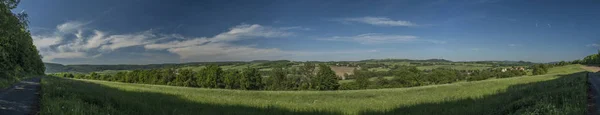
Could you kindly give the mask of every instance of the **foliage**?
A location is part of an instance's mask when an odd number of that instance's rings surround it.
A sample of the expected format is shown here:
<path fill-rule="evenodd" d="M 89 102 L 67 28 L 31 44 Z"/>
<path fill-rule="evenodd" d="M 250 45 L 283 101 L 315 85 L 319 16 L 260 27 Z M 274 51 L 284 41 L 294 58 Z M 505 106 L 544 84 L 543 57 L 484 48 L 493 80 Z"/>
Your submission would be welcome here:
<path fill-rule="evenodd" d="M 238 70 L 227 70 L 229 71 L 225 71 L 223 83 L 224 83 L 226 89 L 239 89 L 240 87 L 240 81 L 239 81 L 241 74 Z"/>
<path fill-rule="evenodd" d="M 548 71 L 548 67 L 549 69 L 548 65 L 542 64 L 539 64 L 535 65 L 531 68 L 533 68 L 532 74 L 533 72 L 533 75 L 542 75 L 547 73 Z"/>
<path fill-rule="evenodd" d="M 11 12 L 11 9 L 15 8 L 19 2 L 19 0 L 1 0 L 0 3 L 0 81 L 15 81 L 26 76 L 33 75 L 40 75 L 44 74 L 44 65 L 38 52 L 38 51 L 34 45 L 29 31 L 27 29 L 27 14 L 21 13 L 16 14 Z M 0 87 L 4 87 L 6 85 L 0 86 Z"/>
<path fill-rule="evenodd" d="M 369 83 L 369 78 L 371 78 L 373 74 L 370 74 L 370 71 L 366 70 L 362 70 L 354 69 L 354 75 L 353 75 L 356 79 L 355 78 L 356 87 L 359 89 L 364 89 L 368 87 L 370 82 Z"/>
<path fill-rule="evenodd" d="M 344 90 L 370 88 L 368 89 L 385 88 L 392 88 L 409 87 L 429 85 L 438 84 L 444 84 L 457 82 L 462 81 L 476 81 L 488 79 L 493 78 L 504 78 L 520 76 L 526 75 L 525 71 L 512 68 L 504 68 L 508 71 L 500 71 L 501 68 L 480 70 L 458 70 L 447 68 L 435 68 L 431 70 L 420 70 L 413 66 L 397 66 L 392 69 L 385 74 L 378 74 L 378 72 L 365 70 L 355 70 L 355 75 L 351 75 L 356 78 L 352 84 L 345 83 L 341 84 Z M 391 80 L 383 78 L 387 75 L 394 76 Z M 375 77 L 375 79 L 369 80 L 367 79 Z"/>
<path fill-rule="evenodd" d="M 271 73 L 273 73 L 268 77 L 267 82 L 267 89 L 272 90 L 285 90 L 289 88 L 287 77 L 287 73 L 284 69 L 280 67 L 277 67 L 273 69 Z"/>
<path fill-rule="evenodd" d="M 262 77 L 258 72 L 258 70 L 259 69 L 247 67 L 249 68 L 244 69 L 240 80 L 240 88 L 244 90 L 258 90 L 262 88 L 263 88 Z"/>
<path fill-rule="evenodd" d="M 336 76 L 334 71 L 328 66 L 324 64 L 320 64 L 319 67 L 319 69 L 316 76 L 313 81 L 312 89 L 319 90 L 336 90 L 339 88 L 339 84 L 337 81 L 337 76 Z"/>

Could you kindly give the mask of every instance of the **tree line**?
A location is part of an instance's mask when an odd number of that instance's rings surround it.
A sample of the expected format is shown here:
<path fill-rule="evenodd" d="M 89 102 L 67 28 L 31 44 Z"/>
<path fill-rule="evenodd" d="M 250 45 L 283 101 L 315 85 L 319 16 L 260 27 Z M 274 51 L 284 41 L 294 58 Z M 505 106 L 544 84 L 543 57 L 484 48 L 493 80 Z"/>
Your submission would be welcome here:
<path fill-rule="evenodd" d="M 589 55 L 580 60 L 576 60 L 572 61 L 572 63 L 579 64 L 588 64 L 599 65 L 600 63 L 600 51 L 599 49 L 597 54 L 595 54 Z"/>
<path fill-rule="evenodd" d="M 74 74 L 70 73 L 62 74 L 53 74 L 56 76 L 69 78 L 103 80 L 129 83 L 152 84 L 191 87 L 213 88 L 251 90 L 347 90 L 362 89 L 393 88 L 410 87 L 452 83 L 462 81 L 476 81 L 494 78 L 504 78 L 522 76 L 527 74 L 525 70 L 515 68 L 504 70 L 495 68 L 480 70 L 459 70 L 448 68 L 438 68 L 430 70 L 420 70 L 413 66 L 395 66 L 388 71 L 370 71 L 366 68 L 354 70 L 354 74 L 345 76 L 355 81 L 353 82 L 338 84 L 339 79 L 327 64 L 305 63 L 297 68 L 286 68 L 286 66 L 279 66 L 275 67 L 270 71 L 260 71 L 256 68 L 248 67 L 241 70 L 232 69 L 228 70 L 223 70 L 219 65 L 210 65 L 199 71 L 193 71 L 189 69 L 175 69 L 171 68 L 165 69 L 137 70 L 126 72 L 119 72 L 113 75 L 101 75 L 96 73 L 84 74 Z M 547 73 L 549 68 L 557 66 L 563 66 L 560 64 L 539 64 L 529 67 L 534 75 L 539 75 Z M 392 76 L 391 80 L 384 78 L 384 76 Z"/>
<path fill-rule="evenodd" d="M 9 79 L 13 79 L 17 77 L 22 77 L 28 75 L 43 75 L 45 68 L 37 49 L 34 45 L 29 31 L 27 28 L 28 21 L 27 20 L 27 14 L 23 13 L 12 13 L 11 9 L 15 9 L 20 0 L 0 0 L 0 80 Z"/>
<path fill-rule="evenodd" d="M 459 70 L 447 68 L 437 68 L 430 70 L 420 70 L 413 66 L 403 66 L 399 67 L 396 67 L 387 72 L 389 74 L 394 78 L 390 79 L 387 79 L 381 76 L 381 72 L 370 71 L 367 69 L 354 69 L 354 75 L 348 75 L 356 81 L 342 84 L 341 89 L 347 90 L 362 89 L 392 88 L 396 88 L 409 87 L 452 83 L 462 81 L 474 81 L 483 80 L 491 78 L 506 78 L 511 77 L 522 76 L 527 74 L 525 71 L 516 69 L 511 69 L 504 72 L 500 69 L 471 70 Z M 373 80 L 369 79 L 376 78 Z"/>
<path fill-rule="evenodd" d="M 165 69 L 137 70 L 126 72 L 119 72 L 113 75 L 101 75 L 94 72 L 87 74 L 74 74 L 70 73 L 52 74 L 54 76 L 69 78 L 101 80 L 131 83 L 152 84 L 191 87 L 214 88 L 250 90 L 337 90 L 339 86 L 338 82 L 338 78 L 328 65 L 319 64 L 317 68 L 315 64 L 307 63 L 298 70 L 292 71 L 284 67 L 276 67 L 268 74 L 261 74 L 257 68 L 248 67 L 241 70 L 230 69 L 232 70 L 224 70 L 217 65 L 210 65 L 199 71 L 193 71 L 189 69 L 175 69 L 171 68 Z"/>

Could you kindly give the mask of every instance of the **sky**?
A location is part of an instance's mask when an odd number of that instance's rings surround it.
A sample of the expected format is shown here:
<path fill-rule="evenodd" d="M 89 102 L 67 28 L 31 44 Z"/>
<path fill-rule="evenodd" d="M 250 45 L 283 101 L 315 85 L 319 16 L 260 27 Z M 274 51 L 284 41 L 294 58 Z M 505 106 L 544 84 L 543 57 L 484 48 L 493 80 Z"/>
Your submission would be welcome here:
<path fill-rule="evenodd" d="M 357 1 L 336 0 L 324 1 L 314 0 L 278 1 L 254 0 L 100 0 L 96 1 L 78 0 L 23 0 L 13 12 L 26 12 L 29 16 L 29 27 L 34 43 L 43 57 L 43 61 L 64 64 L 145 64 L 228 61 L 272 60 L 319 61 L 351 61 L 355 60 L 396 58 L 407 59 L 430 59 L 435 58 L 459 61 L 503 60 L 541 62 L 568 61 L 578 59 L 597 52 L 600 47 L 600 9 L 598 0 L 426 0 L 371 0 Z"/>

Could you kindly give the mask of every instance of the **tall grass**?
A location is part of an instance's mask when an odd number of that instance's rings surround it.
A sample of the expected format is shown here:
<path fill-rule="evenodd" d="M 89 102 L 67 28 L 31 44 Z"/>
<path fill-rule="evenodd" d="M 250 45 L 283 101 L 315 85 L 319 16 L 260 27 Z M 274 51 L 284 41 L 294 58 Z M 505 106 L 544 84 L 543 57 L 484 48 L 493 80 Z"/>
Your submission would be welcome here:
<path fill-rule="evenodd" d="M 75 115 L 88 114 L 128 114 L 142 114 L 146 115 L 155 114 L 583 114 L 585 110 L 586 93 L 585 74 L 577 65 L 552 68 L 550 74 L 544 75 L 520 77 L 469 82 L 408 88 L 337 91 L 250 91 L 196 88 L 121 83 L 89 80 L 79 80 L 47 77 L 42 80 L 43 91 L 41 105 L 41 114 L 71 114 Z"/>

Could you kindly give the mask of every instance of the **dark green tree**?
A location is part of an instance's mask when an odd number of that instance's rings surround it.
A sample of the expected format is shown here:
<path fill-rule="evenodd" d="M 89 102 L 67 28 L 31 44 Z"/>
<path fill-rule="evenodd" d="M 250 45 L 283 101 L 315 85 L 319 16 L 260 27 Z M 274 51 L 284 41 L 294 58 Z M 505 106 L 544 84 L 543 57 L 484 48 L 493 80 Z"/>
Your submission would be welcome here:
<path fill-rule="evenodd" d="M 243 70 L 242 76 L 240 80 L 240 88 L 246 90 L 258 90 L 262 88 L 263 86 L 262 80 L 262 76 L 259 74 L 258 69 L 249 67 Z"/>
<path fill-rule="evenodd" d="M 284 90 L 288 89 L 287 71 L 285 70 L 281 67 L 276 67 L 271 70 L 271 74 L 268 78 L 267 87 L 268 90 Z"/>
<path fill-rule="evenodd" d="M 18 77 L 22 77 L 28 75 L 44 75 L 45 68 L 37 49 L 33 44 L 33 41 L 27 27 L 28 22 L 27 18 L 27 14 L 23 13 L 19 13 L 15 14 L 10 10 L 16 8 L 20 0 L 0 0 L 0 80 L 7 79 L 13 79 Z"/>
<path fill-rule="evenodd" d="M 365 89 L 369 86 L 370 82 L 369 79 L 371 76 L 370 72 L 367 70 L 362 70 L 354 69 L 354 75 L 353 75 L 356 79 L 355 78 L 356 87 L 359 89 Z"/>
<path fill-rule="evenodd" d="M 316 76 L 313 81 L 312 88 L 312 89 L 319 90 L 337 90 L 339 86 L 339 84 L 336 76 L 334 71 L 332 71 L 330 67 L 324 64 L 320 64 L 318 69 L 319 69 Z"/>
<path fill-rule="evenodd" d="M 224 78 L 223 82 L 224 82 L 226 90 L 227 89 L 239 89 L 240 87 L 240 78 L 242 75 L 240 74 L 242 73 L 237 70 L 227 70 L 229 71 L 225 71 Z"/>

